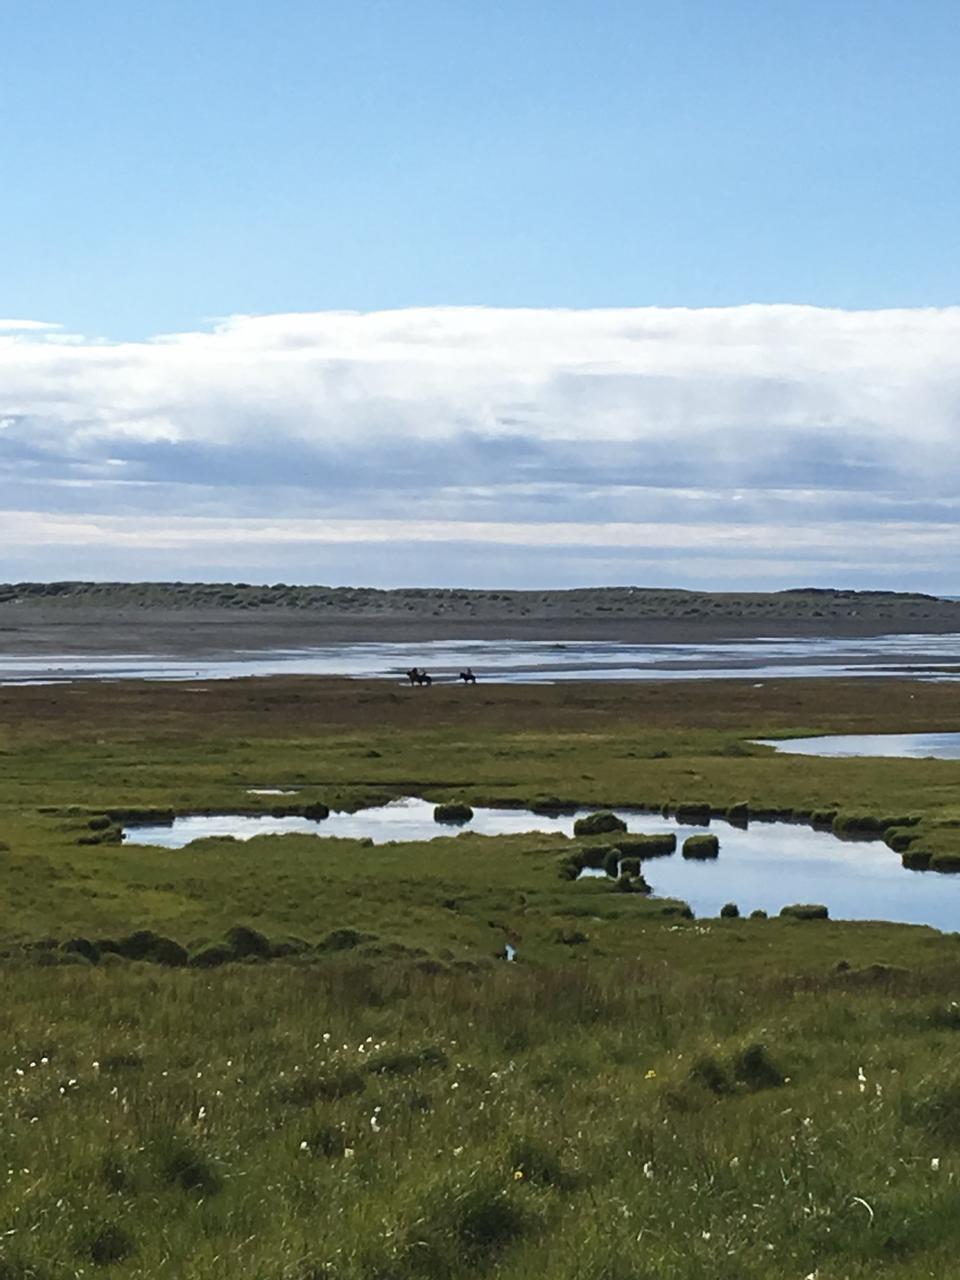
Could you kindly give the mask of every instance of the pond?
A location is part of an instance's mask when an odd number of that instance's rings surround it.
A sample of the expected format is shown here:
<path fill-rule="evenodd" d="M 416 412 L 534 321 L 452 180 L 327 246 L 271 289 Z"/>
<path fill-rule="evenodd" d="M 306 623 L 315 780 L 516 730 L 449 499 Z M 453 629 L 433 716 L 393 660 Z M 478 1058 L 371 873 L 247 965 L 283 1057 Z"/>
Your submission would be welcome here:
<path fill-rule="evenodd" d="M 708 826 L 686 826 L 655 813 L 620 808 L 616 810 L 633 833 L 676 833 L 679 847 L 687 836 L 710 830 L 720 838 L 720 856 L 714 861 L 686 861 L 680 853 L 644 861 L 643 873 L 656 895 L 686 900 L 698 916 L 716 916 L 724 902 L 735 901 L 744 915 L 760 907 L 772 915 L 791 902 L 826 903 L 833 918 L 926 924 L 947 931 L 960 930 L 960 879 L 903 869 L 899 856 L 879 840 L 841 841 L 831 833 L 792 823 L 754 822 L 745 830 L 715 819 Z M 201 837 L 230 835 L 244 841 L 258 835 L 296 832 L 335 837 L 370 839 L 373 843 L 425 841 L 466 831 L 494 835 L 542 832 L 572 835 L 574 820 L 589 810 L 547 816 L 520 809 L 477 808 L 471 821 L 454 827 L 435 823 L 432 803 L 410 797 L 351 813 L 335 811 L 319 822 L 298 816 L 202 815 L 179 817 L 170 825 L 129 827 L 124 834 L 129 844 L 180 848 Z M 599 837 L 598 843 L 615 843 L 615 837 Z M 451 856 L 447 848 L 438 857 Z"/>
<path fill-rule="evenodd" d="M 960 759 L 960 732 L 932 733 L 840 735 L 787 739 L 757 739 L 756 744 L 771 746 L 781 753 L 825 757 L 866 757 Z"/>

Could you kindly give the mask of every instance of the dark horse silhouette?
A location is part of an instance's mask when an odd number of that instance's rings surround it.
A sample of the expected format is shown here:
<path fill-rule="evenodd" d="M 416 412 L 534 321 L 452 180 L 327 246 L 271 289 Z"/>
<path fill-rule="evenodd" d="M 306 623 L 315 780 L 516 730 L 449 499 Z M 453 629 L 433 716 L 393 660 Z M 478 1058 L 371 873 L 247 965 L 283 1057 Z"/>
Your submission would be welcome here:
<path fill-rule="evenodd" d="M 433 682 L 429 674 L 424 670 L 420 670 L 414 666 L 407 673 L 407 678 L 411 686 L 415 684 L 421 686 L 425 685 L 430 686 Z"/>
<path fill-rule="evenodd" d="M 466 668 L 468 669 L 460 671 L 458 679 L 464 682 L 464 684 L 476 684 L 476 677 L 471 668 Z"/>

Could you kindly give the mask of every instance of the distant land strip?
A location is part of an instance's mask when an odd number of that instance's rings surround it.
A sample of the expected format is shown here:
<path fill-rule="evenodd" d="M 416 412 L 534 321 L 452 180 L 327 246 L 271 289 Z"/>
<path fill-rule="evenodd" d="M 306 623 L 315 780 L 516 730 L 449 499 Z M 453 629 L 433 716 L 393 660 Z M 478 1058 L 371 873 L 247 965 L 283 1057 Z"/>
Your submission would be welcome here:
<path fill-rule="evenodd" d="M 764 637 L 853 637 L 886 634 L 960 634 L 960 602 L 917 592 L 869 591 L 814 587 L 762 593 L 712 592 L 644 587 L 607 587 L 542 590 L 338 587 L 283 584 L 81 581 L 0 584 L 0 652 L 120 653 L 193 653 L 354 642 L 486 639 L 549 640 L 610 640 L 639 643 L 705 643 Z"/>

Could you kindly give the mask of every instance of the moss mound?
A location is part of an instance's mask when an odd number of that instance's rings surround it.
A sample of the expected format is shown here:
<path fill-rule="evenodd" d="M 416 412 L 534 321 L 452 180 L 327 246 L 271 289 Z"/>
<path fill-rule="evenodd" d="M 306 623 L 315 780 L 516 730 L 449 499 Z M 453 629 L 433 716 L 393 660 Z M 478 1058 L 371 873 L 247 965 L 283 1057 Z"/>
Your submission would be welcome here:
<path fill-rule="evenodd" d="M 612 849 L 620 847 L 606 844 L 583 846 L 572 855 L 571 860 L 575 862 L 579 869 L 587 868 L 600 870 L 604 867 L 606 860 Z"/>
<path fill-rule="evenodd" d="M 682 849 L 682 856 L 686 859 L 706 860 L 718 857 L 719 851 L 719 838 L 714 835 L 696 835 L 688 837 L 684 842 Z"/>
<path fill-rule="evenodd" d="M 885 843 L 895 852 L 905 852 L 919 837 L 916 832 L 899 828 L 891 828 L 884 835 Z"/>
<path fill-rule="evenodd" d="M 835 834 L 842 837 L 875 837 L 883 835 L 890 827 L 907 827 L 916 825 L 917 819 L 909 815 L 887 816 L 841 812 L 834 817 L 832 825 Z"/>
<path fill-rule="evenodd" d="M 125 1261 L 137 1252 L 135 1240 L 125 1228 L 116 1223 L 106 1222 L 91 1230 L 81 1245 L 81 1252 L 86 1253 L 92 1263 L 99 1267 L 106 1267 Z M 24 1271 L 24 1276 L 31 1273 Z"/>
<path fill-rule="evenodd" d="M 429 1068 L 445 1068 L 448 1064 L 447 1054 L 439 1046 L 430 1045 L 411 1050 L 386 1050 L 370 1057 L 366 1065 L 367 1072 L 372 1075 L 408 1076 Z"/>
<path fill-rule="evenodd" d="M 575 801 L 567 800 L 556 797 L 536 797 L 529 805 L 531 812 L 540 815 L 549 816 L 575 812 L 579 806 Z"/>
<path fill-rule="evenodd" d="M 829 914 L 827 906 L 822 904 L 791 904 L 783 907 L 779 913 L 781 917 L 802 920 L 810 920 L 829 919 Z"/>
<path fill-rule="evenodd" d="M 262 933 L 245 925 L 237 925 L 228 931 L 225 941 L 232 951 L 235 957 L 240 958 L 254 957 L 267 958 L 271 956 L 273 949 L 270 940 Z"/>
<path fill-rule="evenodd" d="M 63 942 L 60 949 L 65 953 L 78 955 L 93 963 L 97 963 L 100 957 L 100 951 L 96 944 L 84 937 L 76 937 Z"/>
<path fill-rule="evenodd" d="M 625 832 L 627 828 L 625 822 L 610 810 L 602 810 L 590 814 L 576 820 L 574 824 L 574 836 L 588 836 L 601 834 L 609 832 Z"/>
<path fill-rule="evenodd" d="M 634 876 L 624 873 L 617 878 L 613 887 L 616 892 L 620 893 L 649 895 L 651 891 L 650 886 L 642 876 Z"/>
<path fill-rule="evenodd" d="M 434 820 L 439 823 L 452 824 L 458 824 L 470 821 L 474 815 L 472 807 L 464 803 L 453 802 L 437 805 L 434 810 Z"/>
<path fill-rule="evenodd" d="M 751 1090 L 757 1090 L 782 1086 L 784 1082 L 784 1076 L 773 1062 L 765 1045 L 757 1042 L 748 1045 L 738 1052 L 733 1061 L 733 1073 L 736 1081 Z"/>
<path fill-rule="evenodd" d="M 703 802 L 682 802 L 676 808 L 675 815 L 677 822 L 683 825 L 703 825 L 709 822 L 712 812 L 711 806 Z"/>
<path fill-rule="evenodd" d="M 677 838 L 675 833 L 663 833 L 661 834 L 644 834 L 618 840 L 618 846 L 623 854 L 644 859 L 672 855 L 677 849 Z"/>
<path fill-rule="evenodd" d="M 102 952 L 113 948 L 117 954 L 125 958 L 172 966 L 179 966 L 187 963 L 188 955 L 187 950 L 174 940 L 150 930 L 139 930 L 122 938 L 115 944 L 110 944 L 105 940 L 99 944 Z"/>
<path fill-rule="evenodd" d="M 351 950 L 359 946 L 363 943 L 373 939 L 374 935 L 366 934 L 352 928 L 345 927 L 333 930 L 319 943 L 317 949 L 321 951 L 331 952 Z"/>
<path fill-rule="evenodd" d="M 302 806 L 301 810 L 302 816 L 310 820 L 317 821 L 326 819 L 330 815 L 330 810 L 328 806 L 321 802 L 313 802 Z"/>
<path fill-rule="evenodd" d="M 901 853 L 901 863 L 905 869 L 922 871 L 930 869 L 933 856 L 929 850 L 917 849 L 907 849 Z"/>
<path fill-rule="evenodd" d="M 230 946 L 225 942 L 206 944 L 197 950 L 189 957 L 189 965 L 194 968 L 205 969 L 214 968 L 235 961 L 237 957 Z"/>

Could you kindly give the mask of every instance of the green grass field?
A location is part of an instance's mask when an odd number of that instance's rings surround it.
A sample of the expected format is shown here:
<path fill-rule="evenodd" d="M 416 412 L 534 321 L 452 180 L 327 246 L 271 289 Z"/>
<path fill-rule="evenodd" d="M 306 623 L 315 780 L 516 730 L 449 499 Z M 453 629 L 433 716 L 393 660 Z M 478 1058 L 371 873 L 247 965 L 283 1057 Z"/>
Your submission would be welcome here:
<path fill-rule="evenodd" d="M 273 802 L 246 794 L 252 786 L 297 788 L 297 802 L 350 807 L 412 793 L 438 801 L 527 803 L 551 795 L 599 806 L 699 803 L 917 820 L 908 830 L 936 854 L 960 849 L 960 762 L 795 759 L 745 744 L 750 737 L 796 733 L 954 729 L 960 714 L 960 689 L 893 682 L 851 681 L 409 690 L 350 681 L 253 680 L 194 686 L 131 685 L 0 689 L 0 946 L 3 950 L 0 1280 L 65 1280 L 72 1276 L 374 1280 L 496 1276 L 505 1280 L 654 1280 L 951 1276 L 960 1237 L 960 939 L 924 928 L 837 921 L 688 919 L 639 894 L 614 893 L 612 881 L 568 882 L 558 872 L 572 845 L 561 838 L 450 836 L 430 843 L 373 847 L 303 835 L 209 842 L 173 852 L 113 844 L 105 817 L 125 810 L 254 811 Z"/>

